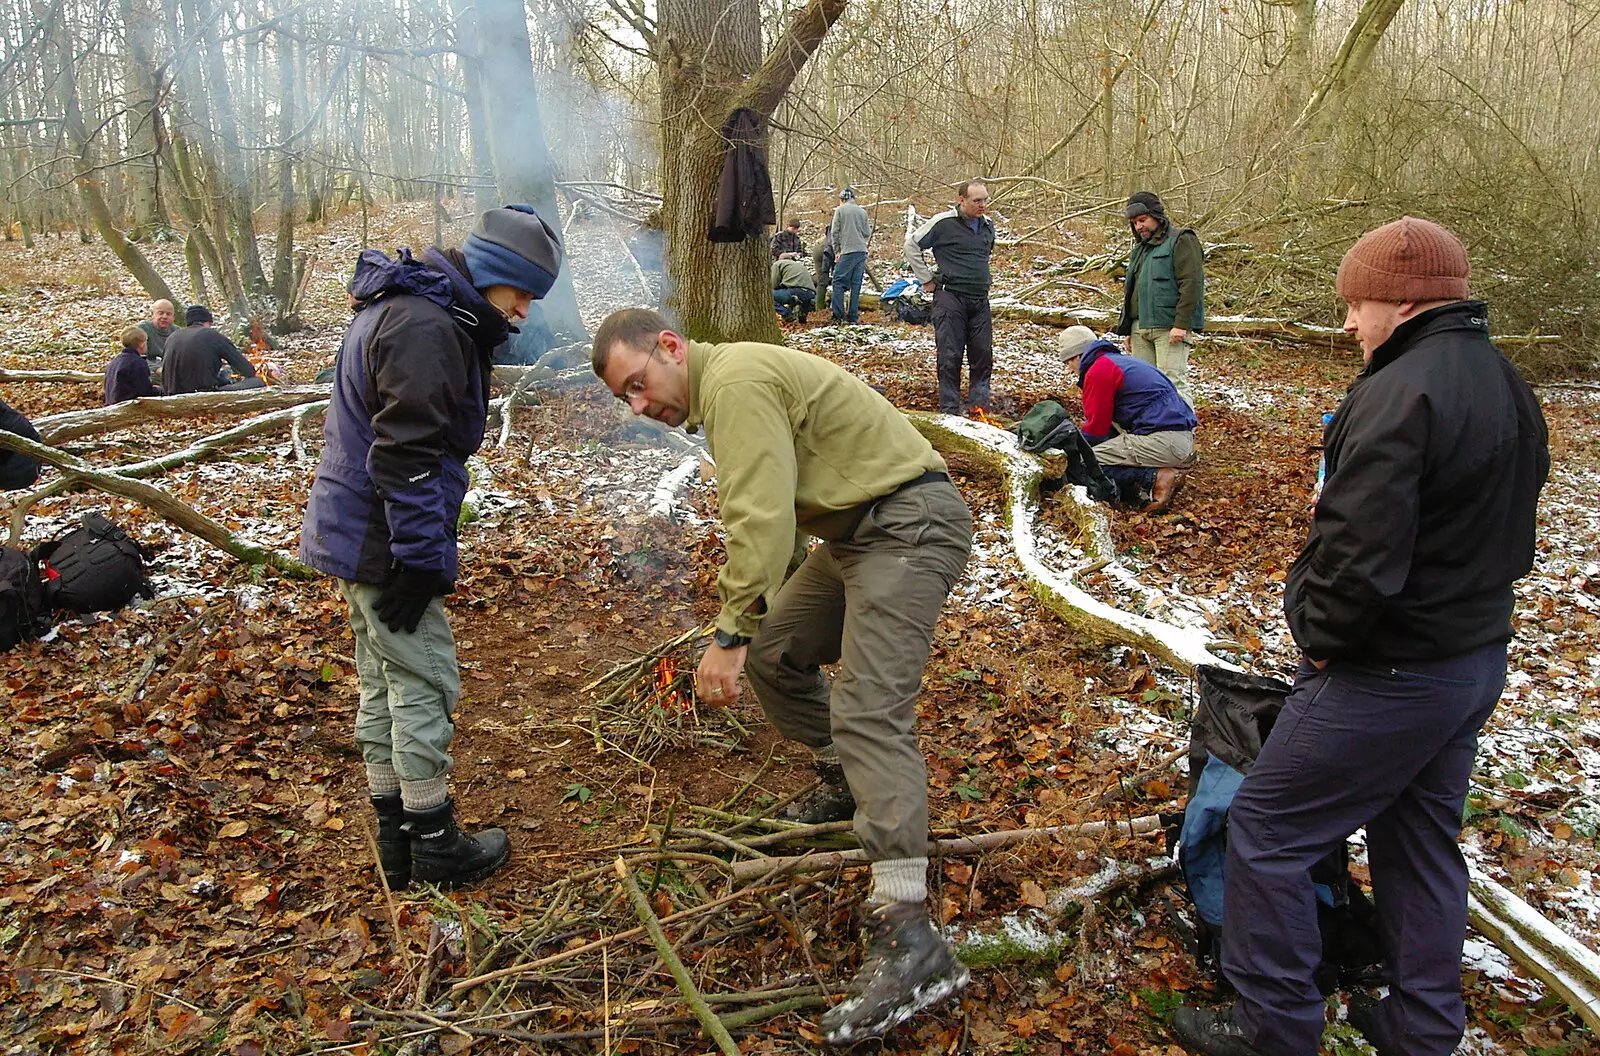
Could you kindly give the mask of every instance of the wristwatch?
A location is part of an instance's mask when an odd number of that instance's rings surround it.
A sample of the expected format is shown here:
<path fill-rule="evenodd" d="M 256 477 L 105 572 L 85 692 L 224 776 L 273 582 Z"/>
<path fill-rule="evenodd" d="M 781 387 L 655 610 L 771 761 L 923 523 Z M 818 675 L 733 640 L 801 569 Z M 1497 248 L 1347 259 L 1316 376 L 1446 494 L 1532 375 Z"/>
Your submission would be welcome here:
<path fill-rule="evenodd" d="M 733 649 L 748 645 L 752 641 L 750 637 L 730 633 L 717 629 L 714 636 L 714 642 L 718 647 L 726 649 Z"/>

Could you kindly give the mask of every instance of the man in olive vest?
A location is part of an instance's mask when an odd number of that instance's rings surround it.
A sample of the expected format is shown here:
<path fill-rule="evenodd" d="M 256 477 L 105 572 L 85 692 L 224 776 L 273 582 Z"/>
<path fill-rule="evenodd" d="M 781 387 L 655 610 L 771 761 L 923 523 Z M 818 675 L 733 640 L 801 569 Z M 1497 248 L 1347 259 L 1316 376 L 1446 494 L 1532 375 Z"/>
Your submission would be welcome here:
<path fill-rule="evenodd" d="M 1192 228 L 1173 227 L 1157 194 L 1141 190 L 1130 197 L 1125 212 L 1135 239 L 1127 269 L 1123 308 L 1115 333 L 1128 338 L 1128 353 L 1161 369 L 1192 408 L 1194 402 L 1188 383 L 1188 362 L 1195 332 L 1205 329 L 1203 252 L 1198 237 Z"/>

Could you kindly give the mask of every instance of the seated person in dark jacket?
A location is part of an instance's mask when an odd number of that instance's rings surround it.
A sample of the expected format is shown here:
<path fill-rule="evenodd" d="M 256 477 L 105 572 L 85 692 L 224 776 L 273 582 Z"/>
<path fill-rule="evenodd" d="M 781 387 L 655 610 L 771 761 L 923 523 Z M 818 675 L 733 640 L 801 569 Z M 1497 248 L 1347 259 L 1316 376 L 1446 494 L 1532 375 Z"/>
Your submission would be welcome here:
<path fill-rule="evenodd" d="M 773 290 L 773 300 L 775 311 L 787 322 L 791 321 L 806 322 L 808 314 L 814 306 L 816 292 L 812 282 L 812 273 L 803 261 L 794 257 L 773 260 L 770 269 L 770 279 Z"/>
<path fill-rule="evenodd" d="M 213 329 L 213 315 L 206 306 L 194 305 L 187 309 L 185 327 L 167 339 L 166 354 L 162 369 L 162 388 L 168 395 L 222 390 L 231 391 L 264 387 L 252 364 L 225 335 Z M 230 384 L 223 384 L 219 376 L 224 362 L 243 378 Z"/>
<path fill-rule="evenodd" d="M 0 490 L 10 490 L 30 487 L 38 478 L 42 466 L 39 460 L 8 449 L 0 449 Z M 0 400 L 0 429 L 36 441 L 40 441 L 40 435 L 25 416 Z"/>
<path fill-rule="evenodd" d="M 1117 483 L 1123 502 L 1141 506 L 1145 512 L 1160 512 L 1168 507 L 1181 488 L 1185 469 L 1194 463 L 1194 431 L 1198 423 L 1193 411 L 1169 379 L 1154 366 L 1121 352 L 1118 345 L 1097 337 L 1089 327 L 1079 325 L 1067 328 L 1056 339 L 1065 367 L 1081 387 L 1085 419 L 1081 430 L 1108 476 Z"/>
<path fill-rule="evenodd" d="M 141 397 L 161 395 L 161 391 L 152 382 L 149 364 L 145 355 L 148 342 L 146 331 L 137 325 L 126 329 L 121 336 L 122 348 L 106 367 L 103 403 L 108 406 Z"/>

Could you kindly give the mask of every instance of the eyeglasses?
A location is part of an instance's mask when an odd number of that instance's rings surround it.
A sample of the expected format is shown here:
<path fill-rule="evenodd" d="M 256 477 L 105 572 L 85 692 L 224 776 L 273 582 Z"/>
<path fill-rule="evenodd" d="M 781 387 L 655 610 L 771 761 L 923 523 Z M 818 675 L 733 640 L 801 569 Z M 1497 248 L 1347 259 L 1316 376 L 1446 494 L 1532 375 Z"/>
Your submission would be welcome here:
<path fill-rule="evenodd" d="M 617 399 L 625 403 L 630 403 L 636 398 L 644 394 L 646 387 L 646 375 L 650 365 L 656 358 L 659 345 L 651 348 L 651 350 L 644 366 L 624 381 L 621 391 L 615 394 Z"/>

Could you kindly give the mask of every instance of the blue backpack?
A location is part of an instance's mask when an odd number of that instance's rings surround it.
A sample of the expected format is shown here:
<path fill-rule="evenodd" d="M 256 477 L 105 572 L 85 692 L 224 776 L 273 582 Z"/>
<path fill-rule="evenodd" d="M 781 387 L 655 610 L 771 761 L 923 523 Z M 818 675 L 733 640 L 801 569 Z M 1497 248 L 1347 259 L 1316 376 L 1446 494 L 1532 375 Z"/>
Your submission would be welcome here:
<path fill-rule="evenodd" d="M 1193 921 L 1184 921 L 1186 945 L 1200 966 L 1220 976 L 1228 809 L 1234 796 L 1269 734 L 1293 686 L 1278 679 L 1251 675 L 1204 664 L 1195 670 L 1200 692 L 1191 724 L 1188 804 L 1181 816 L 1172 816 L 1166 834 L 1181 868 Z M 1341 986 L 1381 984 L 1383 955 L 1375 910 L 1364 892 L 1349 876 L 1348 847 L 1342 847 L 1314 865 L 1310 874 L 1317 893 L 1319 924 L 1323 940 L 1323 962 L 1315 974 L 1319 988 L 1326 996 Z"/>

